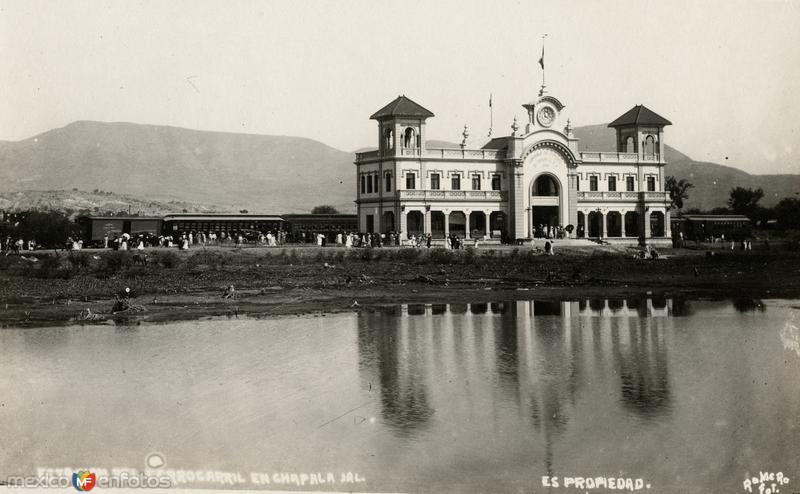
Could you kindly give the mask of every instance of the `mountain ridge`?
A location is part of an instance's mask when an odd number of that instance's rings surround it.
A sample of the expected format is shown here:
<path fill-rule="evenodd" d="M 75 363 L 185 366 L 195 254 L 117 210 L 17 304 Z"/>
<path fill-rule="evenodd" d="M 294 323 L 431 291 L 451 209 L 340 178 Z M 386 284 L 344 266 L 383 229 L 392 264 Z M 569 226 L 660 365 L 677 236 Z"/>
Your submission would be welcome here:
<path fill-rule="evenodd" d="M 354 213 L 355 183 L 354 152 L 346 152 L 307 137 L 196 130 L 166 125 L 80 120 L 19 141 L 0 141 L 0 192 L 71 190 L 107 190 L 149 202 L 161 197 L 197 205 L 218 204 L 232 211 L 242 209 L 273 213 L 307 212 L 316 205 L 331 204 L 343 212 Z M 708 162 L 697 162 L 678 150 L 666 145 L 667 174 L 687 179 L 694 184 L 684 208 L 708 209 L 724 206 L 731 188 L 738 186 L 765 189 L 764 206 L 771 206 L 783 197 L 792 196 L 800 189 L 800 175 L 752 175 L 737 168 Z M 574 128 L 580 151 L 614 151 L 615 132 L 602 123 Z M 427 144 L 433 147 L 459 147 L 456 143 L 431 139 Z"/>

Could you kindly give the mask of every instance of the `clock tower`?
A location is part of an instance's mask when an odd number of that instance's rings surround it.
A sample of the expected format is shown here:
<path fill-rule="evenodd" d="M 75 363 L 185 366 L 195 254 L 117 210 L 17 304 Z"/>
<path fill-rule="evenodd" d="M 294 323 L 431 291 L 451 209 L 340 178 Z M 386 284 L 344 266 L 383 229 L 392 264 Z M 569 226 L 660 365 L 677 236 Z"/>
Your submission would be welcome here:
<path fill-rule="evenodd" d="M 537 130 L 557 128 L 564 105 L 555 97 L 548 95 L 542 95 L 537 100 L 521 105 L 526 109 L 528 116 L 528 121 L 525 128 L 526 135 Z"/>

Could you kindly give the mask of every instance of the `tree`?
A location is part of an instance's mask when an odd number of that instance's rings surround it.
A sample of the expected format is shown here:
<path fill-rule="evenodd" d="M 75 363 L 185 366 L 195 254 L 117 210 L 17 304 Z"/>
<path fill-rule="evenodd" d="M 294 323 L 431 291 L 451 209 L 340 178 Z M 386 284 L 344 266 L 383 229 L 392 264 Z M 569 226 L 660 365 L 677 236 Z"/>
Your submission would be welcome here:
<path fill-rule="evenodd" d="M 676 180 L 674 176 L 666 176 L 665 188 L 669 195 L 671 201 L 670 208 L 682 209 L 684 204 L 684 200 L 688 198 L 688 189 L 695 186 L 685 179 Z"/>
<path fill-rule="evenodd" d="M 728 204 L 731 210 L 736 213 L 751 216 L 758 210 L 758 201 L 763 197 L 764 193 L 761 188 L 754 190 L 748 188 L 736 187 L 730 191 L 730 196 L 728 200 Z"/>
<path fill-rule="evenodd" d="M 311 214 L 340 214 L 338 210 L 334 207 L 330 205 L 320 205 L 314 207 L 311 212 Z"/>
<path fill-rule="evenodd" d="M 782 229 L 800 229 L 800 198 L 785 198 L 777 203 L 773 210 L 777 220 L 778 227 Z"/>
<path fill-rule="evenodd" d="M 35 211 L 31 211 L 19 225 L 17 234 L 27 239 L 35 239 L 38 245 L 54 248 L 64 246 L 68 237 L 80 237 L 80 228 L 69 220 L 68 216 L 56 211 L 43 212 Z"/>

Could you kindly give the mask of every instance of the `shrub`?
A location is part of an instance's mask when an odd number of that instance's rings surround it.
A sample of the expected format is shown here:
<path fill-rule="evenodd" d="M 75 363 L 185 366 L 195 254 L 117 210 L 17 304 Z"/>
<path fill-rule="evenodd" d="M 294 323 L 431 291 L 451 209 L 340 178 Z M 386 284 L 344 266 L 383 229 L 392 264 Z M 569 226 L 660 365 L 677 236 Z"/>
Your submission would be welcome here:
<path fill-rule="evenodd" d="M 347 261 L 359 261 L 361 260 L 361 256 L 360 249 L 358 249 L 348 250 L 345 257 Z"/>
<path fill-rule="evenodd" d="M 90 265 L 90 258 L 88 254 L 84 252 L 78 252 L 72 251 L 68 254 L 67 259 L 72 269 L 77 271 Z M 50 256 L 47 257 L 50 258 Z"/>
<path fill-rule="evenodd" d="M 443 248 L 435 248 L 430 251 L 428 255 L 428 259 L 433 263 L 438 264 L 452 264 L 456 260 L 457 256 L 454 252 Z"/>
<path fill-rule="evenodd" d="M 468 247 L 464 250 L 464 254 L 463 259 L 464 264 L 473 264 L 477 261 L 477 256 L 474 248 L 472 247 Z"/>
<path fill-rule="evenodd" d="M 166 251 L 158 254 L 157 262 L 161 266 L 170 269 L 175 268 L 179 266 L 181 261 L 180 256 L 176 253 L 172 251 Z"/>
<path fill-rule="evenodd" d="M 397 256 L 399 260 L 413 261 L 419 258 L 422 252 L 421 249 L 413 248 L 402 248 L 397 252 Z"/>
<path fill-rule="evenodd" d="M 106 254 L 103 258 L 103 270 L 107 273 L 117 273 L 123 269 L 131 266 L 132 262 L 131 255 L 126 251 L 113 251 Z"/>

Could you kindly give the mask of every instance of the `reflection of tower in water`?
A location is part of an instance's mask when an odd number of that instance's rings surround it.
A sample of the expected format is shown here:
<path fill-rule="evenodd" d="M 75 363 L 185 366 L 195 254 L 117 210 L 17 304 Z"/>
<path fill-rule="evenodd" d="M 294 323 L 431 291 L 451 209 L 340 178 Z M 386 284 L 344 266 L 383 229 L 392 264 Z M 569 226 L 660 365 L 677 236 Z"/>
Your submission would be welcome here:
<path fill-rule="evenodd" d="M 380 397 L 382 419 L 398 433 L 409 433 L 425 424 L 434 412 L 428 402 L 428 393 L 425 383 L 426 365 L 414 347 L 426 343 L 418 340 L 425 338 L 426 332 L 409 323 L 409 317 L 385 318 L 379 313 L 366 311 L 359 314 L 358 321 L 359 364 L 363 372 L 371 374 L 368 382 L 377 384 Z M 397 313 L 396 308 L 388 308 L 389 314 Z M 385 324 L 388 320 L 396 321 L 398 324 Z"/>

